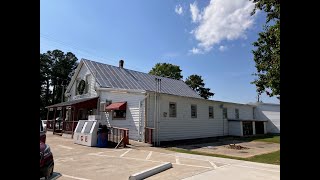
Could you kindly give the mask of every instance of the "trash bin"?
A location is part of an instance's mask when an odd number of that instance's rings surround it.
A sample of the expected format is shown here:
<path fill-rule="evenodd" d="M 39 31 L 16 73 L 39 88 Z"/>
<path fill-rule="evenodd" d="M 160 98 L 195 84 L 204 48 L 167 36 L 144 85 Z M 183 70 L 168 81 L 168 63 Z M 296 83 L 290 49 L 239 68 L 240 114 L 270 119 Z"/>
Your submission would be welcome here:
<path fill-rule="evenodd" d="M 104 148 L 102 147 L 107 147 L 108 137 L 108 131 L 107 127 L 103 127 L 99 128 L 97 133 L 98 133 L 97 143 L 97 147 Z"/>

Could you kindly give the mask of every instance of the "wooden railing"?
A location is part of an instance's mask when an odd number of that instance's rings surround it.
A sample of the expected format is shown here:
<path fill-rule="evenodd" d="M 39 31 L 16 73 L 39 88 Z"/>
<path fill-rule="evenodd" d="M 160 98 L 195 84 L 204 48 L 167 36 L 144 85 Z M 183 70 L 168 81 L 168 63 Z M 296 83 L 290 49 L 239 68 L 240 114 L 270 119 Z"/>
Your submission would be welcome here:
<path fill-rule="evenodd" d="M 145 130 L 145 142 L 151 144 L 153 143 L 153 134 L 154 128 L 146 127 Z"/>
<path fill-rule="evenodd" d="M 64 133 L 68 133 L 71 134 L 75 129 L 77 125 L 78 121 L 63 121 L 63 125 L 62 128 L 64 129 L 62 129 Z"/>
<path fill-rule="evenodd" d="M 116 127 L 112 127 L 109 129 L 108 136 L 108 141 L 114 142 L 114 143 L 118 144 L 118 145 L 122 143 L 124 148 L 125 147 L 129 144 L 129 129 L 122 128 Z"/>

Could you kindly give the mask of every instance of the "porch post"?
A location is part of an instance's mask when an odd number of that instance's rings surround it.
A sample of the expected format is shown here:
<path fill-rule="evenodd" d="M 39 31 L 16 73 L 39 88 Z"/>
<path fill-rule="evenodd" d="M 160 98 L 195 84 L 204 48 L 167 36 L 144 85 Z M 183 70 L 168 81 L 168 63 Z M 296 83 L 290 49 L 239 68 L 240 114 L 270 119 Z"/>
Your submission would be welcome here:
<path fill-rule="evenodd" d="M 64 122 L 65 120 L 65 116 L 66 110 L 63 106 L 61 110 L 62 112 L 62 122 L 61 120 L 62 126 L 62 134 L 64 132 L 66 123 Z"/>
<path fill-rule="evenodd" d="M 47 123 L 49 119 L 48 120 L 49 116 L 50 108 L 46 109 L 48 110 L 47 113 Z"/>
<path fill-rule="evenodd" d="M 46 130 L 47 132 L 48 126 L 48 120 L 50 109 L 48 107 L 47 112 L 47 119 Z"/>
<path fill-rule="evenodd" d="M 73 120 L 72 125 L 72 139 L 74 135 L 74 124 L 75 118 L 74 120 L 75 113 L 75 109 L 76 111 L 75 107 L 71 107 L 71 112 L 73 109 L 72 116 L 72 122 Z"/>
<path fill-rule="evenodd" d="M 53 121 L 54 119 L 53 124 L 53 135 L 55 132 L 55 128 L 56 130 L 55 126 L 56 122 L 56 106 L 54 109 L 54 117 Z"/>

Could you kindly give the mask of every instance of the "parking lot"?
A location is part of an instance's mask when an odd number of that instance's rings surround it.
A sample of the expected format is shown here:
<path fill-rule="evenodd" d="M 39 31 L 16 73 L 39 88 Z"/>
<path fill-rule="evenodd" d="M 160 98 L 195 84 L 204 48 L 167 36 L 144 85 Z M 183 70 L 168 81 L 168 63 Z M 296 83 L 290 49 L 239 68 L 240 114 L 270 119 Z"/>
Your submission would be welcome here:
<path fill-rule="evenodd" d="M 51 179 L 68 180 L 72 180 L 76 179 L 81 180 L 119 179 L 128 179 L 130 175 L 164 163 L 165 162 L 171 162 L 174 168 L 172 168 L 148 178 L 149 179 L 173 179 L 196 178 L 200 175 L 206 176 L 208 172 L 210 177 L 214 177 L 210 173 L 214 172 L 215 174 L 219 175 L 218 171 L 223 172 L 232 166 L 238 168 L 245 168 L 257 172 L 257 168 L 262 172 L 258 175 L 263 178 L 272 179 L 279 179 L 280 173 L 278 166 L 255 163 L 257 167 L 249 168 L 253 164 L 250 162 L 244 162 L 236 160 L 227 159 L 192 155 L 170 152 L 162 152 L 150 150 L 140 150 L 129 148 L 120 149 L 100 148 L 90 147 L 74 144 L 73 140 L 50 134 L 47 134 L 47 144 L 49 144 L 53 153 L 55 162 L 54 175 Z M 249 165 L 243 165 L 243 163 L 249 163 Z M 235 173 L 239 170 L 236 169 L 234 173 Z"/>

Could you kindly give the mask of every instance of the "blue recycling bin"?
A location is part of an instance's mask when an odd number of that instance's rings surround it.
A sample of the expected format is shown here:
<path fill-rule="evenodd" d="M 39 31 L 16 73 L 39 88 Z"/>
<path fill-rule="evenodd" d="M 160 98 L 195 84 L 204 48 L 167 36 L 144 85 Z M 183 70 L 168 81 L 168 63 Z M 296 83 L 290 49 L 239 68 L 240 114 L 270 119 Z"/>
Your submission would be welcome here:
<path fill-rule="evenodd" d="M 107 147 L 108 138 L 108 134 L 107 130 L 106 130 L 103 128 L 99 128 L 98 131 L 97 146 L 98 147 L 102 148 Z"/>

